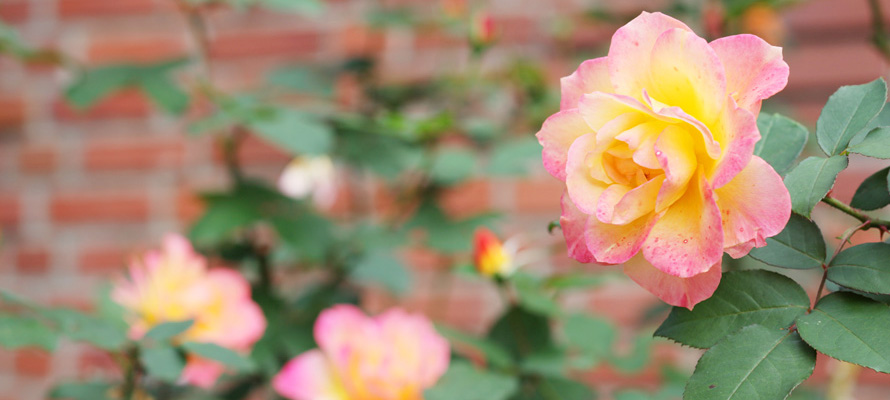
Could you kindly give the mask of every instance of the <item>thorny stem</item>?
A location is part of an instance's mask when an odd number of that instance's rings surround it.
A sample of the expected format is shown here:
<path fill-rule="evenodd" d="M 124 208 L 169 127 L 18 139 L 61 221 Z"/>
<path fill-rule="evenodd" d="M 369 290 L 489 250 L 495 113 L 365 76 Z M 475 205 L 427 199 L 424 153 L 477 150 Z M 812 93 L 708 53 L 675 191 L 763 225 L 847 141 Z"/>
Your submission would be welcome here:
<path fill-rule="evenodd" d="M 890 228 L 890 221 L 870 217 L 842 202 L 830 196 L 827 196 L 821 200 L 822 202 L 831 206 L 855 218 L 864 224 L 858 229 L 865 230 L 873 228 L 878 228 L 882 233 L 888 231 Z"/>
<path fill-rule="evenodd" d="M 870 220 L 866 219 L 862 224 L 847 230 L 840 239 L 840 243 L 830 258 L 822 265 L 823 273 L 813 306 L 820 300 L 826 283 L 828 269 L 830 265 L 853 235 L 856 232 L 862 229 L 872 223 Z"/>
<path fill-rule="evenodd" d="M 890 62 L 890 43 L 883 19 L 883 13 L 881 4 L 879 0 L 868 0 L 871 12 L 872 42 L 887 62 Z"/>

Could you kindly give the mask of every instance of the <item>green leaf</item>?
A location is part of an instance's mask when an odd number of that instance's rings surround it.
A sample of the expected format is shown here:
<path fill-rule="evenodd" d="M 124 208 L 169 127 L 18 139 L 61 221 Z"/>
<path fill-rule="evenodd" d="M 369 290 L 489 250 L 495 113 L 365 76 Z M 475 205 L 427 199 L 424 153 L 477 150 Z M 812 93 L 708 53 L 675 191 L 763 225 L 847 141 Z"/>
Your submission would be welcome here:
<path fill-rule="evenodd" d="M 65 96 L 70 104 L 79 109 L 85 109 L 90 107 L 108 95 L 126 86 L 130 85 L 137 73 L 138 67 L 127 65 L 114 65 L 90 70 L 79 76 L 77 80 L 66 89 Z"/>
<path fill-rule="evenodd" d="M 15 316 L 0 315 L 0 346 L 10 349 L 14 349 L 33 346 L 42 348 L 48 350 L 54 350 L 57 343 L 57 334 L 49 328 L 35 319 Z"/>
<path fill-rule="evenodd" d="M 635 337 L 632 349 L 625 354 L 618 354 L 616 353 L 610 354 L 608 361 L 611 366 L 625 373 L 633 373 L 641 371 L 641 370 L 652 363 L 650 359 L 654 340 L 651 334 L 640 334 Z"/>
<path fill-rule="evenodd" d="M 212 360 L 217 361 L 234 370 L 240 372 L 250 372 L 255 368 L 254 364 L 247 358 L 229 349 L 212 343 L 192 342 L 187 342 L 182 344 L 182 348 L 187 352 Z"/>
<path fill-rule="evenodd" d="M 390 252 L 384 251 L 372 251 L 363 258 L 352 270 L 350 275 L 353 280 L 363 283 L 373 283 L 382 285 L 385 288 L 395 294 L 404 294 L 410 289 L 412 280 L 409 270 L 405 268 L 401 261 Z"/>
<path fill-rule="evenodd" d="M 313 115 L 289 109 L 275 109 L 271 114 L 253 121 L 248 121 L 248 126 L 263 139 L 295 155 L 312 154 L 323 154 L 328 152 L 333 144 L 333 132 L 330 127 Z"/>
<path fill-rule="evenodd" d="M 192 226 L 189 232 L 189 238 L 198 246 L 218 243 L 228 237 L 234 230 L 248 226 L 260 220 L 258 213 L 248 200 L 239 196 L 228 195 L 204 197 L 207 207 L 204 213 Z"/>
<path fill-rule="evenodd" d="M 753 258 L 770 265 L 784 268 L 803 269 L 818 268 L 824 263 L 826 256 L 826 243 L 819 228 L 813 221 L 792 212 L 790 219 L 784 229 L 779 234 L 766 239 L 767 246 L 759 248 L 753 248 L 748 254 Z"/>
<path fill-rule="evenodd" d="M 324 9 L 324 4 L 319 0 L 258 0 L 265 7 L 272 10 L 278 10 L 292 12 L 312 16 L 318 16 Z"/>
<path fill-rule="evenodd" d="M 99 382 L 91 382 L 89 383 L 67 383 L 56 385 L 50 392 L 48 396 L 51 399 L 96 400 L 109 400 L 113 398 L 111 395 L 113 386 L 111 384 Z"/>
<path fill-rule="evenodd" d="M 509 278 L 516 291 L 521 306 L 533 312 L 551 316 L 559 316 L 562 312 L 561 307 L 554 299 L 552 293 L 548 293 L 544 288 L 540 279 L 531 275 L 518 271 Z"/>
<path fill-rule="evenodd" d="M 656 336 L 664 337 L 696 348 L 709 348 L 726 336 L 748 325 L 756 324 L 771 328 L 788 328 L 797 317 L 805 313 L 809 307 L 810 301 L 805 291 L 793 280 L 783 275 L 763 270 L 730 271 L 724 274 L 718 288 L 710 298 L 696 305 L 692 311 L 681 307 L 674 307 L 669 316 L 655 332 Z"/>
<path fill-rule="evenodd" d="M 532 170 L 533 166 L 539 166 L 541 163 L 541 146 L 534 136 L 530 136 L 497 143 L 496 142 L 491 153 L 488 165 L 488 173 L 497 176 L 502 176 L 521 175 L 527 173 Z"/>
<path fill-rule="evenodd" d="M 297 210 L 287 211 L 264 216 L 276 231 L 283 242 L 281 248 L 285 248 L 293 253 L 300 260 L 319 262 L 323 261 L 334 242 L 334 227 L 331 221 L 305 208 Z M 293 203 L 292 199 L 280 199 L 284 202 Z"/>
<path fill-rule="evenodd" d="M 828 279 L 842 286 L 871 293 L 884 294 L 890 294 L 890 251 L 890 243 L 877 242 L 879 243 L 868 243 L 855 246 L 842 251 L 832 262 L 827 271 Z"/>
<path fill-rule="evenodd" d="M 507 349 L 514 359 L 519 360 L 532 353 L 552 347 L 552 342 L 548 319 L 544 316 L 530 312 L 523 308 L 514 306 L 507 310 L 495 323 L 490 330 L 488 336 L 489 340 L 497 343 Z"/>
<path fill-rule="evenodd" d="M 477 369 L 465 361 L 453 361 L 444 376 L 431 388 L 424 392 L 424 400 L 452 400 L 456 399 L 467 400 L 505 400 L 515 393 L 519 387 L 517 379 L 511 376 L 494 372 Z"/>
<path fill-rule="evenodd" d="M 188 94 L 184 91 L 168 76 L 161 74 L 153 74 L 141 78 L 139 81 L 139 86 L 160 108 L 172 114 L 179 115 L 186 111 L 190 101 Z"/>
<path fill-rule="evenodd" d="M 608 321 L 604 319 L 584 314 L 573 314 L 566 319 L 563 327 L 563 331 L 568 342 L 572 346 L 581 350 L 584 354 L 598 359 L 606 357 L 611 352 L 617 335 L 616 328 Z"/>
<path fill-rule="evenodd" d="M 163 346 L 142 347 L 140 353 L 140 359 L 143 366 L 149 375 L 166 382 L 174 383 L 178 381 L 185 365 L 185 361 L 180 353 L 177 352 L 173 347 L 162 345 Z"/>
<path fill-rule="evenodd" d="M 503 368 L 510 367 L 513 363 L 508 352 L 499 344 L 483 338 L 479 338 L 452 328 L 440 325 L 436 325 L 436 329 L 441 335 L 451 342 L 471 347 L 482 353 L 488 362 L 495 366 Z"/>
<path fill-rule="evenodd" d="M 761 157 L 773 167 L 779 175 L 784 176 L 805 147 L 809 134 L 808 130 L 798 122 L 778 114 L 761 114 L 757 120 L 757 124 L 762 138 L 756 144 L 753 154 Z"/>
<path fill-rule="evenodd" d="M 41 313 L 56 322 L 59 331 L 72 340 L 83 341 L 105 350 L 118 350 L 128 342 L 125 328 L 113 321 L 109 321 L 71 309 L 46 309 Z"/>
<path fill-rule="evenodd" d="M 860 365 L 885 373 L 890 373 L 890 348 L 887 344 L 887 334 L 890 330 L 890 306 L 848 292 L 836 292 L 828 295 L 821 299 L 811 313 L 800 317 L 797 322 L 798 331 L 803 339 L 811 346 L 820 352 L 837 359 Z"/>
<path fill-rule="evenodd" d="M 155 341 L 162 342 L 168 341 L 174 337 L 186 331 L 194 324 L 194 320 L 186 320 L 184 321 L 168 322 L 159 324 L 155 326 L 146 333 L 144 337 Z"/>
<path fill-rule="evenodd" d="M 848 166 L 848 160 L 846 156 L 834 156 L 829 158 L 809 157 L 788 173 L 784 180 L 784 184 L 788 188 L 791 198 L 793 211 L 808 218 L 816 204 L 826 195 L 833 186 L 838 174 Z"/>
<path fill-rule="evenodd" d="M 438 183 L 445 185 L 452 185 L 465 180 L 473 174 L 476 164 L 476 159 L 475 154 L 471 151 L 466 149 L 454 147 L 444 147 L 437 150 L 434 154 L 431 167 L 429 172 L 432 179 Z"/>
<path fill-rule="evenodd" d="M 595 400 L 597 397 L 596 393 L 586 384 L 565 378 L 553 377 L 545 377 L 539 385 L 539 391 L 548 394 L 545 398 L 549 399 L 572 400 Z"/>
<path fill-rule="evenodd" d="M 544 282 L 544 286 L 550 289 L 560 290 L 589 289 L 603 285 L 610 278 L 601 274 L 594 274 L 582 272 L 573 272 L 552 276 Z"/>
<path fill-rule="evenodd" d="M 850 204 L 852 207 L 864 210 L 875 210 L 887 206 L 890 202 L 890 167 L 881 170 L 870 176 L 863 181 L 857 189 Z"/>
<path fill-rule="evenodd" d="M 850 147 L 848 152 L 860 154 L 870 157 L 885 159 L 890 159 L 890 127 L 883 126 L 873 129 L 868 133 L 862 141 Z"/>
<path fill-rule="evenodd" d="M 744 328 L 714 346 L 705 353 L 699 361 L 692 376 L 688 382 L 683 400 L 783 400 L 801 383 L 811 375 L 815 367 L 816 352 L 800 339 L 797 333 L 753 324 Z"/>
<path fill-rule="evenodd" d="M 527 355 L 520 361 L 520 370 L 528 374 L 549 377 L 561 377 L 565 375 L 566 371 L 566 355 L 564 351 L 554 347 L 543 349 Z"/>
<path fill-rule="evenodd" d="M 819 145 L 826 155 L 833 156 L 840 154 L 846 149 L 850 141 L 868 125 L 881 111 L 887 99 L 887 86 L 882 77 L 867 84 L 852 86 L 843 86 L 831 96 L 818 119 L 816 127 L 816 134 Z"/>
<path fill-rule="evenodd" d="M 276 70 L 269 76 L 268 80 L 270 84 L 276 87 L 281 87 L 303 93 L 321 96 L 329 97 L 334 94 L 334 75 L 318 68 L 312 68 L 301 66 L 293 66 Z M 285 2 L 292 2 L 292 0 L 278 0 Z"/>

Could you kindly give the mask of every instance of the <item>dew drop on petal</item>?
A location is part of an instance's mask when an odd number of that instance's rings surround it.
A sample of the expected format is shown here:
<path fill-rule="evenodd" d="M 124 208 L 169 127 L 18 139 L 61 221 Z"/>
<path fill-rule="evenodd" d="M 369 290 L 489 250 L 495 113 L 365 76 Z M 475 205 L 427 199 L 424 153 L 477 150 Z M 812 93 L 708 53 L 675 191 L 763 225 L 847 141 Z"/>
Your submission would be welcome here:
<path fill-rule="evenodd" d="M 688 239 L 684 239 L 683 242 L 684 244 L 688 243 Z"/>

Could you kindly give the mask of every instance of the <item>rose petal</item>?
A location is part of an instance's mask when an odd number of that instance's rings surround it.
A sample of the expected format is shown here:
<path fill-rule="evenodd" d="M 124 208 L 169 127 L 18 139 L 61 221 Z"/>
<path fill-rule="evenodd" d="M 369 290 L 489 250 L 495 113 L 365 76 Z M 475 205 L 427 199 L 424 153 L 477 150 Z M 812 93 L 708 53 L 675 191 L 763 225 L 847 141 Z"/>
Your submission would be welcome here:
<path fill-rule="evenodd" d="M 594 217 L 588 219 L 586 230 L 586 245 L 597 262 L 609 264 L 619 264 L 625 262 L 638 253 L 650 231 L 658 219 L 655 214 L 650 213 L 624 225 L 616 225 L 603 223 Z"/>
<path fill-rule="evenodd" d="M 645 183 L 627 192 L 614 207 L 614 211 L 611 219 L 611 223 L 620 225 L 629 223 L 639 218 L 652 212 L 655 208 L 657 196 L 666 178 L 662 175 L 656 177 Z"/>
<path fill-rule="evenodd" d="M 376 335 L 373 322 L 359 309 L 352 305 L 340 304 L 327 309 L 320 314 L 316 321 L 314 328 L 314 336 L 319 346 L 324 353 L 330 356 L 330 360 L 335 367 L 342 368 L 347 365 L 352 349 L 356 348 L 360 342 L 373 339 Z"/>
<path fill-rule="evenodd" d="M 714 159 L 720 158 L 721 150 L 720 144 L 715 140 L 709 128 L 704 124 L 688 114 L 678 107 L 668 107 L 649 98 L 648 93 L 644 92 L 642 102 L 632 97 L 614 94 L 597 92 L 584 95 L 579 103 L 579 109 L 583 118 L 594 131 L 598 131 L 618 116 L 625 114 L 637 114 L 634 126 L 654 120 L 666 122 L 670 124 L 676 124 L 700 133 L 703 145 L 710 157 Z M 629 127 L 618 133 L 619 134 L 629 129 Z"/>
<path fill-rule="evenodd" d="M 593 153 L 596 146 L 596 137 L 594 133 L 590 133 L 577 139 L 570 147 L 566 168 L 567 172 L 566 179 L 567 192 L 576 206 L 582 211 L 589 214 L 593 214 L 599 197 L 606 188 L 607 184 L 598 179 L 607 179 L 604 174 L 600 155 Z M 597 172 L 597 176 L 592 176 Z"/>
<path fill-rule="evenodd" d="M 603 191 L 598 200 L 595 211 L 595 217 L 604 223 L 612 223 L 613 213 L 616 205 L 625 195 L 634 188 L 618 184 L 613 184 Z M 652 211 L 650 208 L 647 213 Z"/>
<path fill-rule="evenodd" d="M 652 67 L 651 53 L 659 36 L 667 30 L 676 28 L 691 31 L 689 27 L 677 20 L 661 13 L 652 13 L 644 12 L 616 31 L 613 36 L 608 54 L 610 78 L 616 93 L 633 97 L 642 100 L 642 89 L 651 87 L 650 71 Z"/>
<path fill-rule="evenodd" d="M 349 397 L 345 391 L 338 377 L 334 374 L 332 366 L 320 350 L 310 350 L 289 361 L 277 375 L 272 379 L 272 387 L 282 396 L 292 400 L 349 400 Z"/>
<path fill-rule="evenodd" d="M 389 369 L 385 375 L 396 382 L 405 382 L 409 388 L 414 385 L 416 389 L 425 389 L 434 385 L 447 369 L 450 361 L 450 348 L 448 342 L 438 334 L 430 321 L 420 315 L 410 314 L 398 308 L 393 308 L 378 316 L 376 320 L 381 328 L 384 341 L 392 346 L 390 353 L 396 356 L 388 365 Z"/>
<path fill-rule="evenodd" d="M 608 59 L 604 57 L 588 60 L 582 62 L 574 73 L 561 79 L 561 104 L 560 109 L 565 110 L 578 107 L 578 102 L 583 94 L 592 93 L 597 91 L 604 92 L 611 92 L 614 90 L 610 81 L 608 67 Z"/>
<path fill-rule="evenodd" d="M 545 169 L 553 176 L 564 181 L 566 177 L 566 162 L 569 148 L 577 138 L 593 131 L 585 122 L 578 110 L 573 109 L 558 112 L 547 119 L 536 136 L 543 147 L 542 156 Z"/>
<path fill-rule="evenodd" d="M 561 207 L 562 211 L 560 219 L 560 225 L 567 245 L 568 255 L 572 258 L 583 263 L 588 263 L 594 261 L 592 253 L 588 250 L 586 242 L 585 234 L 587 226 L 587 219 L 592 218 L 588 215 L 583 213 L 575 207 L 567 193 L 564 193 L 561 198 Z"/>
<path fill-rule="evenodd" d="M 735 258 L 743 257 L 751 248 L 766 246 L 765 238 L 778 234 L 784 227 L 790 217 L 791 207 L 790 197 L 781 177 L 760 157 L 754 156 L 746 168 L 727 184 L 715 190 L 718 205 L 721 211 L 725 246 L 728 253 Z"/>
<path fill-rule="evenodd" d="M 787 85 L 789 74 L 789 66 L 784 61 L 782 55 L 782 48 L 769 45 L 767 42 L 756 36 L 748 34 L 743 34 L 717 39 L 710 44 L 722 62 L 726 73 L 727 91 L 737 102 L 738 106 L 748 110 L 755 114 L 759 112 L 761 100 L 768 98 L 782 90 Z"/>
<path fill-rule="evenodd" d="M 722 273 L 720 263 L 713 265 L 705 272 L 686 278 L 682 278 L 668 274 L 654 267 L 644 260 L 633 260 L 624 265 L 624 272 L 635 282 L 658 297 L 663 301 L 673 306 L 685 307 L 691 310 L 698 303 L 710 297 L 719 285 Z"/>
<path fill-rule="evenodd" d="M 659 102 L 680 108 L 697 120 L 709 126 L 718 119 L 727 97 L 726 80 L 721 63 L 715 52 L 704 39 L 685 29 L 669 29 L 659 36 L 652 50 L 650 72 L 652 85 L 647 88 L 648 94 Z"/>
<path fill-rule="evenodd" d="M 660 212 L 668 208 L 687 192 L 687 186 L 697 167 L 697 160 L 695 154 L 695 144 L 688 132 L 671 124 L 658 137 L 654 146 L 656 156 L 662 169 L 665 173 L 665 182 L 660 189 L 655 207 L 655 212 Z"/>
<path fill-rule="evenodd" d="M 634 150 L 632 157 L 635 163 L 641 166 L 652 169 L 660 169 L 661 167 L 655 153 L 654 144 L 660 132 L 666 127 L 666 123 L 661 121 L 655 120 L 638 125 L 616 136 L 617 140 L 627 143 L 630 148 Z"/>
<path fill-rule="evenodd" d="M 719 188 L 731 180 L 749 163 L 755 146 L 761 137 L 756 122 L 755 116 L 750 112 L 742 108 L 736 107 L 733 100 L 730 100 L 725 114 L 712 131 L 716 140 L 721 143 L 722 152 L 719 160 L 709 173 L 709 180 L 714 188 Z"/>
<path fill-rule="evenodd" d="M 657 268 L 670 275 L 686 278 L 702 273 L 721 260 L 723 249 L 723 236 L 720 212 L 715 201 L 713 192 L 700 169 L 689 183 L 682 197 L 665 210 L 664 214 L 650 232 L 642 248 L 645 258 Z"/>
<path fill-rule="evenodd" d="M 204 389 L 208 389 L 212 387 L 225 370 L 224 366 L 218 362 L 203 358 L 190 356 L 186 364 L 181 373 L 180 380 L 183 383 L 199 387 Z"/>

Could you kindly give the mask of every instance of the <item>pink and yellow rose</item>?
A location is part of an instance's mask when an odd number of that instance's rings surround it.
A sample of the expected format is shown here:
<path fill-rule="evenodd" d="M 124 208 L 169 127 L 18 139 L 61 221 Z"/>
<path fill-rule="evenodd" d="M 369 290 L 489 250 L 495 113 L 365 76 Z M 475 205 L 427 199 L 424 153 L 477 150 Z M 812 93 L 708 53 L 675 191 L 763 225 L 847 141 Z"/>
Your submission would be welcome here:
<path fill-rule="evenodd" d="M 165 322 L 193 320 L 193 325 L 174 340 L 212 343 L 240 352 L 247 352 L 265 331 L 266 321 L 261 309 L 251 298 L 250 286 L 246 279 L 234 270 L 224 269 L 208 269 L 206 259 L 194 251 L 188 240 L 178 235 L 172 234 L 164 237 L 161 251 L 148 251 L 143 257 L 133 260 L 129 268 L 130 279 L 118 283 L 112 293 L 112 298 L 127 310 L 130 324 L 130 337 L 137 341 L 152 327 Z M 222 365 L 213 361 L 190 356 L 181 378 L 182 382 L 204 387 L 212 386 L 225 369 Z"/>
<path fill-rule="evenodd" d="M 273 386 L 280 395 L 293 400 L 422 400 L 424 390 L 432 386 L 445 372 L 449 364 L 450 352 L 448 342 L 437 333 L 430 321 L 421 315 L 407 313 L 398 309 L 392 309 L 373 318 L 367 316 L 359 309 L 350 305 L 339 305 L 323 311 L 316 321 L 314 335 L 320 348 L 303 353 L 286 364 L 282 370 L 273 380 Z"/>
<path fill-rule="evenodd" d="M 760 135 L 755 121 L 762 101 L 780 91 L 787 83 L 789 70 L 779 49 L 752 35 L 729 36 L 707 43 L 682 22 L 660 13 L 643 13 L 615 33 L 607 56 L 583 62 L 575 73 L 561 80 L 561 110 L 547 119 L 537 136 L 543 147 L 544 166 L 552 175 L 566 183 L 562 204 L 561 223 L 571 256 L 579 261 L 621 264 L 631 278 L 669 304 L 690 308 L 711 295 L 720 281 L 722 252 L 737 258 L 764 244 L 765 238 L 781 232 L 790 215 L 790 198 L 781 178 L 768 163 L 752 153 Z M 640 252 L 645 262 L 625 263 Z"/>

